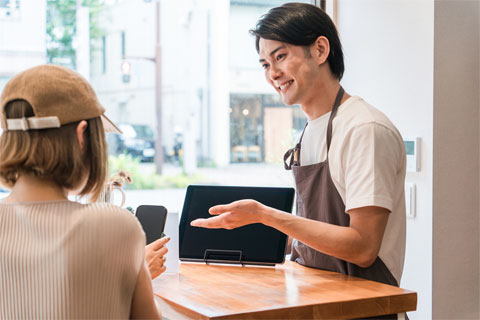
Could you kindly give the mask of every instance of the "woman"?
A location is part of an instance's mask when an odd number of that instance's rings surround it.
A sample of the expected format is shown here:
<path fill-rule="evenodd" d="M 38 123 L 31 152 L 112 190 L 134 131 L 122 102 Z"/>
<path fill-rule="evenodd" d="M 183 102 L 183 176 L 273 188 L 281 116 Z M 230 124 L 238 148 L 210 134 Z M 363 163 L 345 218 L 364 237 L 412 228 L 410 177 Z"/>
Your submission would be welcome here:
<path fill-rule="evenodd" d="M 76 73 L 63 67 L 44 65 L 20 73 L 8 82 L 1 95 L 1 124 L 4 131 L 0 138 L 0 180 L 12 191 L 0 204 L 0 318 L 161 318 L 154 301 L 150 275 L 145 259 L 145 236 L 136 218 L 127 211 L 107 203 L 96 203 L 106 180 L 107 170 L 107 151 L 104 130 L 118 130 L 103 114 L 105 110 L 100 104 L 93 90 L 86 80 Z M 90 204 L 82 204 L 68 200 L 68 194 L 89 196 Z M 163 246 L 169 239 L 163 239 L 156 243 L 155 251 L 163 248 L 157 256 L 163 263 L 166 250 Z M 166 270 L 156 262 L 156 275 Z"/>

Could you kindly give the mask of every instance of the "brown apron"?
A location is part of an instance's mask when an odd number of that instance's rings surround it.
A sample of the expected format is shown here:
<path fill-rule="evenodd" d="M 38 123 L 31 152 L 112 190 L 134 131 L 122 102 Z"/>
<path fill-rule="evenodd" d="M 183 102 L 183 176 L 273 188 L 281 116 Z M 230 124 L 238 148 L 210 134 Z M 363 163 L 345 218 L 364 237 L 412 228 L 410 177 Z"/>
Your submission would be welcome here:
<path fill-rule="evenodd" d="M 345 90 L 340 86 L 329 120 L 327 130 L 327 159 L 323 162 L 304 166 L 300 166 L 300 153 L 301 143 L 306 126 L 303 131 L 299 141 L 296 146 L 288 151 L 284 157 L 286 170 L 293 169 L 296 187 L 296 211 L 298 216 L 335 225 L 348 227 L 350 222 L 349 216 L 345 211 L 345 205 L 332 180 L 328 163 L 328 151 L 330 147 L 332 132 L 332 121 L 335 116 Z M 292 246 L 291 260 L 305 266 L 327 270 L 375 281 L 399 287 L 397 281 L 379 257 L 375 261 L 369 268 L 362 268 L 352 263 L 322 253 L 294 239 Z M 397 315 L 377 317 L 381 319 L 397 319 Z"/>

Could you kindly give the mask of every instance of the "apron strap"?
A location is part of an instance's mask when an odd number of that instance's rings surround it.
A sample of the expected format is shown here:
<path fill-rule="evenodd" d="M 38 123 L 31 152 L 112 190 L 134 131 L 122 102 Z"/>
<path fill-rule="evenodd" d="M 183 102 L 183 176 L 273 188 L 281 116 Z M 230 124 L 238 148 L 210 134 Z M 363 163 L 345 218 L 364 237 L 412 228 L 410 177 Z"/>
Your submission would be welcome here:
<path fill-rule="evenodd" d="M 308 124 L 308 120 L 303 129 L 302 133 L 298 142 L 295 147 L 290 149 L 285 153 L 284 158 L 284 166 L 286 170 L 291 170 L 293 166 L 300 166 L 300 156 L 301 144 L 305 130 Z M 327 131 L 327 160 L 328 158 L 328 152 L 330 147 L 332 132 L 332 121 L 336 114 L 336 113 L 344 94 L 344 90 L 342 86 L 340 86 L 332 109 L 328 124 Z"/>
<path fill-rule="evenodd" d="M 330 147 L 332 135 L 332 123 L 337 111 L 344 94 L 344 90 L 342 86 L 340 86 L 332 109 L 328 124 L 327 131 L 327 159 L 328 157 L 328 152 Z"/>
<path fill-rule="evenodd" d="M 301 144 L 305 130 L 308 124 L 308 122 L 306 122 L 306 123 L 303 130 L 299 140 L 295 146 L 295 147 L 288 150 L 284 155 L 284 166 L 286 170 L 291 170 L 293 165 L 294 166 L 299 166 L 300 164 L 300 154 Z"/>
<path fill-rule="evenodd" d="M 308 124 L 308 121 L 306 122 L 301 134 L 300 138 L 298 142 L 298 144 L 301 144 L 304 134 L 306 128 Z"/>

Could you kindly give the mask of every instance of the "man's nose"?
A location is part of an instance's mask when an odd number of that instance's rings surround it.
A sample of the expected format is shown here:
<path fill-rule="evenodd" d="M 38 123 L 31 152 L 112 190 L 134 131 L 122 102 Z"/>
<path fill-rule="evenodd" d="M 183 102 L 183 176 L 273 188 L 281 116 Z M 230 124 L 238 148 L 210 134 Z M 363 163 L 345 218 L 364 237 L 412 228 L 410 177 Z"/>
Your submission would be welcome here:
<path fill-rule="evenodd" d="M 270 66 L 269 72 L 269 76 L 272 81 L 276 80 L 280 77 L 281 73 L 281 71 L 278 67 L 272 66 Z"/>

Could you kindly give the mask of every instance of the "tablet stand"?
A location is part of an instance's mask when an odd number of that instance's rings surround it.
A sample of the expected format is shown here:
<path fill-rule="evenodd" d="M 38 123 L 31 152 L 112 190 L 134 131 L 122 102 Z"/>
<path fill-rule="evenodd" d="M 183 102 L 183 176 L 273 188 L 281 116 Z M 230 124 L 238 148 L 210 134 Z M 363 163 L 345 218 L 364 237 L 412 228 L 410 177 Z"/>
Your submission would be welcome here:
<path fill-rule="evenodd" d="M 207 264 L 210 263 L 224 263 L 243 264 L 242 259 L 243 261 L 243 255 L 242 251 L 238 250 L 223 250 L 209 249 L 205 249 L 203 261 Z"/>

